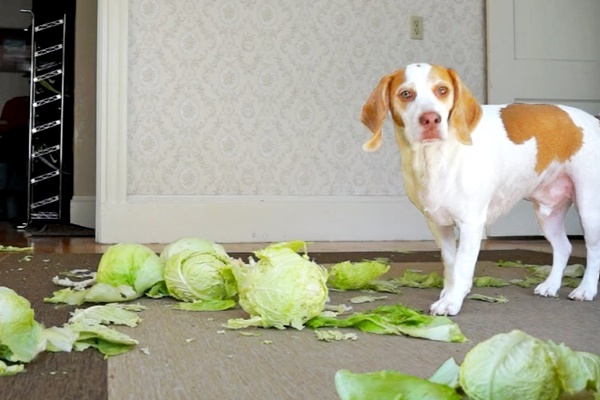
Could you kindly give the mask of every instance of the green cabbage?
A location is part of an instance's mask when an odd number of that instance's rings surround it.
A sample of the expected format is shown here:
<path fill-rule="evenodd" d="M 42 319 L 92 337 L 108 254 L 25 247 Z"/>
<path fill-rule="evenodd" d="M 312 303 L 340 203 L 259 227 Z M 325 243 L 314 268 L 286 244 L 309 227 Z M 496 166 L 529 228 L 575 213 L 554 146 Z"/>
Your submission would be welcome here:
<path fill-rule="evenodd" d="M 183 251 L 187 250 L 205 253 L 211 253 L 223 257 L 229 257 L 222 245 L 204 239 L 192 237 L 183 237 L 167 245 L 160 254 L 160 258 L 163 263 L 167 262 L 169 258 Z"/>
<path fill-rule="evenodd" d="M 133 300 L 152 290 L 156 285 L 160 286 L 163 282 L 163 266 L 158 255 L 149 248 L 140 244 L 130 243 L 123 243 L 110 246 L 102 256 L 99 263 L 96 279 L 97 283 L 85 290 L 75 290 L 71 288 L 62 289 L 53 293 L 53 297 L 44 299 L 45 302 L 56 303 L 64 303 L 72 305 L 79 305 L 85 302 L 103 302 L 107 303 Z"/>
<path fill-rule="evenodd" d="M 139 295 L 143 294 L 155 284 L 163 280 L 163 268 L 158 255 L 149 248 L 141 244 L 129 243 L 121 243 L 109 247 L 102 256 L 99 263 L 96 280 L 100 283 L 105 283 L 115 287 L 123 284 L 132 287 Z"/>
<path fill-rule="evenodd" d="M 252 317 L 248 320 L 238 319 L 229 321 L 227 326 L 231 328 L 238 328 L 250 326 L 274 327 L 282 330 L 287 326 L 291 326 L 297 329 L 302 329 L 305 322 L 321 313 L 328 298 L 327 279 L 327 271 L 321 266 L 309 260 L 306 254 L 302 256 L 296 252 L 306 247 L 303 241 L 293 241 L 274 244 L 255 252 L 258 262 L 253 262 L 249 264 L 233 263 L 233 272 L 238 284 L 239 302 L 242 308 Z"/>
<path fill-rule="evenodd" d="M 563 345 L 557 345 L 550 341 L 545 342 L 517 330 L 508 333 L 496 335 L 472 348 L 466 355 L 460 369 L 460 385 L 470 399 L 490 399 L 503 400 L 514 399 L 515 393 L 519 393 L 519 400 L 557 400 L 562 393 L 574 394 L 589 390 L 595 391 L 597 399 L 600 392 L 600 357 L 590 353 L 573 351 Z"/>
<path fill-rule="evenodd" d="M 0 358 L 12 362 L 30 362 L 36 355 L 45 350 L 46 346 L 46 341 L 43 333 L 44 327 L 34 319 L 34 312 L 29 301 L 11 289 L 6 287 L 0 287 Z"/>
<path fill-rule="evenodd" d="M 366 288 L 370 282 L 384 274 L 390 269 L 389 265 L 376 261 L 369 261 L 355 262 L 346 261 L 336 264 L 331 267 L 329 271 L 329 275 L 327 283 L 332 288 L 340 290 L 354 290 Z"/>
<path fill-rule="evenodd" d="M 237 295 L 237 288 L 231 265 L 231 260 L 227 257 L 211 253 L 183 250 L 168 259 L 164 267 L 164 278 L 169 294 L 176 299 L 187 302 L 231 300 Z"/>

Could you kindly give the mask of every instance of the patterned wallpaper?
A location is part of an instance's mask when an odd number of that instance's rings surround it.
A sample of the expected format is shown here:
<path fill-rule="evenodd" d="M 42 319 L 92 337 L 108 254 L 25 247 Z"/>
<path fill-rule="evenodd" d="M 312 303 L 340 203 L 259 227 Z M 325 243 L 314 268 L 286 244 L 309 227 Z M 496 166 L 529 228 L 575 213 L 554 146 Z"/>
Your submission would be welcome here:
<path fill-rule="evenodd" d="M 370 136 L 359 120 L 362 105 L 382 75 L 411 62 L 434 62 L 455 68 L 479 100 L 485 99 L 485 0 L 229 0 L 130 0 L 129 28 L 128 149 L 128 193 L 138 195 L 176 195 L 383 196 L 404 194 L 391 122 L 386 127 L 385 145 L 378 153 L 362 152 L 361 145 Z M 409 15 L 424 16 L 424 40 L 410 40 L 408 26 Z"/>

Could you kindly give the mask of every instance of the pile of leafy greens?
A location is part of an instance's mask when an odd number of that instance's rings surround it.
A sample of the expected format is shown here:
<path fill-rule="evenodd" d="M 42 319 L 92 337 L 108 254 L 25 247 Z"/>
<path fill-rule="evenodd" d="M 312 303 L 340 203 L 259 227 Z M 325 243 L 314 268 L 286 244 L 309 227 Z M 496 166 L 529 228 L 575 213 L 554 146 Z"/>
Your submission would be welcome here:
<path fill-rule="evenodd" d="M 469 399 L 482 400 L 486 399 L 503 400 L 556 400 L 563 394 L 572 395 L 594 391 L 596 400 L 600 398 L 600 356 L 591 353 L 574 351 L 563 344 L 558 345 L 551 341 L 543 341 L 516 330 L 509 333 L 495 335 L 491 338 L 474 346 L 466 355 L 463 362 L 459 367 L 453 359 L 447 360 L 428 380 L 388 370 L 362 374 L 355 374 L 347 370 L 338 371 L 335 379 L 336 389 L 341 400 L 376 398 L 381 400 L 392 399 L 460 399 L 463 392 Z"/>
<path fill-rule="evenodd" d="M 76 310 L 68 322 L 61 327 L 54 327 L 46 328 L 40 323 L 35 320 L 34 312 L 29 301 L 8 287 L 0 287 L 0 376 L 12 375 L 24 371 L 24 363 L 30 362 L 40 353 L 44 351 L 61 352 L 80 351 L 90 347 L 96 348 L 107 357 L 127 351 L 138 342 L 128 336 L 106 326 L 108 324 L 124 324 L 130 326 L 136 326 L 140 320 L 135 311 L 141 311 L 141 306 L 129 306 L 113 304 L 93 307 L 83 310 Z"/>

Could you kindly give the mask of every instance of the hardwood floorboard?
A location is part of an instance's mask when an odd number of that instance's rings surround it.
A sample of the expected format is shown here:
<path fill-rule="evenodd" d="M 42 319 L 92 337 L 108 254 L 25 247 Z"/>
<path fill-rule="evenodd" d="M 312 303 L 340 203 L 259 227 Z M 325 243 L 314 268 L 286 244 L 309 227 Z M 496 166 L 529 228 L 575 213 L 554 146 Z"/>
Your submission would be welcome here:
<path fill-rule="evenodd" d="M 22 247 L 33 246 L 35 253 L 102 253 L 111 245 L 97 243 L 93 237 L 43 236 L 32 236 L 24 231 L 15 230 L 9 223 L 0 222 L 0 244 L 6 246 L 13 246 Z M 437 247 L 433 241 L 389 241 L 385 242 L 316 242 L 310 244 L 309 251 L 419 251 L 437 250 Z M 550 245 L 542 238 L 528 238 L 508 239 L 493 239 L 483 240 L 482 249 L 489 250 L 521 249 L 547 252 L 551 252 Z M 226 251 L 252 251 L 264 247 L 267 243 L 223 243 Z M 573 256 L 585 257 L 585 246 L 582 238 L 572 238 Z M 157 252 L 161 251 L 165 244 L 155 243 L 147 243 L 145 244 Z"/>

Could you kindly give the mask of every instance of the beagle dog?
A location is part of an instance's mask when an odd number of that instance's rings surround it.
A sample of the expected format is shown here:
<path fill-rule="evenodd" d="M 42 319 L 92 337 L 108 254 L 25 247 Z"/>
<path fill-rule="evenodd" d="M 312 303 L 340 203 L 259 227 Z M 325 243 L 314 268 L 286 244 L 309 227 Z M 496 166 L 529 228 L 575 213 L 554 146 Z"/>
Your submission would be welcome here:
<path fill-rule="evenodd" d="M 587 268 L 580 285 L 569 294 L 570 299 L 591 301 L 597 295 L 600 265 L 600 121 L 592 115 L 572 107 L 547 104 L 480 105 L 461 81 L 454 70 L 435 65 L 421 63 L 410 65 L 383 77 L 364 105 L 361 119 L 374 136 L 362 146 L 365 151 L 375 151 L 382 143 L 382 126 L 389 112 L 392 118 L 401 155 L 401 167 L 407 196 L 424 215 L 441 252 L 444 264 L 444 287 L 438 301 L 431 306 L 430 312 L 435 315 L 455 315 L 460 311 L 464 298 L 470 291 L 485 226 L 509 210 L 521 199 L 532 200 L 541 231 L 552 246 L 553 256 L 552 270 L 546 280 L 534 289 L 539 296 L 555 296 L 561 285 L 562 275 L 572 249 L 564 228 L 564 217 L 572 203 L 577 207 L 585 235 L 587 254 Z M 458 232 L 458 245 L 455 236 L 455 226 Z"/>

